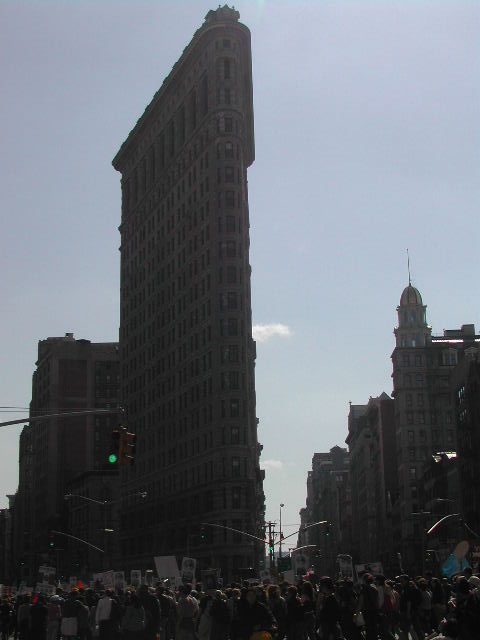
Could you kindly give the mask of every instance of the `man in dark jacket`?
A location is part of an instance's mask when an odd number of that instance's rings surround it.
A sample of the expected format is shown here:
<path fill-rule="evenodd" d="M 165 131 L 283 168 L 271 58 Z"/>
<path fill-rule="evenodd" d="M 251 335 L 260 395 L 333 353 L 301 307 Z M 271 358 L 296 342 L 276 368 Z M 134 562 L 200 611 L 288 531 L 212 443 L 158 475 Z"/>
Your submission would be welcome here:
<path fill-rule="evenodd" d="M 149 589 L 147 585 L 141 585 L 137 592 L 141 603 L 145 611 L 145 633 L 144 631 L 145 640 L 156 640 L 156 637 L 160 630 L 160 623 L 161 613 L 159 601 L 155 595 L 149 592 Z"/>
<path fill-rule="evenodd" d="M 276 622 L 273 616 L 267 607 L 258 600 L 255 586 L 247 591 L 245 599 L 241 601 L 241 605 L 239 608 L 239 617 L 240 621 L 239 636 L 243 639 L 248 640 L 255 631 L 267 631 L 271 633 L 276 626 Z"/>
<path fill-rule="evenodd" d="M 365 628 L 366 640 L 377 640 L 378 638 L 379 595 L 374 583 L 374 579 L 372 575 L 366 572 L 363 577 L 363 583 L 361 587 L 359 607 L 363 614 L 365 622 Z"/>

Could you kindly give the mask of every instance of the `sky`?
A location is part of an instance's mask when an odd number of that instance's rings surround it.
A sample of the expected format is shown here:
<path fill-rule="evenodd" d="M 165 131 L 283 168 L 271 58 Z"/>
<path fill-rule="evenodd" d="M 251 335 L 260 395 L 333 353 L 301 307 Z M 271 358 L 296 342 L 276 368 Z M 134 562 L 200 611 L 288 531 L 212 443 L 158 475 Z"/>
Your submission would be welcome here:
<path fill-rule="evenodd" d="M 252 303 L 257 347 L 256 392 L 268 519 L 278 521 L 281 502 L 284 535 L 295 531 L 306 496 L 306 480 L 313 454 L 345 443 L 349 403 L 363 404 L 384 391 L 391 394 L 391 357 L 400 295 L 408 282 L 407 247 L 413 284 L 420 289 L 434 335 L 470 322 L 480 327 L 479 273 L 480 137 L 480 3 L 464 1 L 403 2 L 237 0 L 236 7 L 252 34 L 256 158 L 248 174 L 251 227 Z M 214 3 L 178 0 L 4 1 L 0 2 L 0 274 L 0 407 L 28 407 L 38 340 L 67 333 L 94 341 L 118 340 L 119 310 L 120 175 L 111 167 L 111 160 Z M 18 427 L 0 428 L 0 506 L 6 506 L 5 495 L 16 491 L 18 479 Z M 22 417 L 25 413 L 2 411 L 0 421 Z"/>

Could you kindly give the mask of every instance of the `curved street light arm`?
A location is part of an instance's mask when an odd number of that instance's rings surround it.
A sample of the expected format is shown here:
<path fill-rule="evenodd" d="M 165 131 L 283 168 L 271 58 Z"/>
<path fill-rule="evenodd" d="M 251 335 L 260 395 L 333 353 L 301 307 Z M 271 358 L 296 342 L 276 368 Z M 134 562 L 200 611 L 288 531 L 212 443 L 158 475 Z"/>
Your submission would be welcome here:
<path fill-rule="evenodd" d="M 429 535 L 435 532 L 437 528 L 438 528 L 444 524 L 451 521 L 455 519 L 462 519 L 462 518 L 461 514 L 457 513 L 455 514 L 450 514 L 445 516 L 435 523 L 426 533 Z"/>
<path fill-rule="evenodd" d="M 455 514 L 450 514 L 445 516 L 435 523 L 426 533 L 429 535 L 435 532 L 440 526 L 453 520 L 459 520 L 472 537 L 479 539 L 480 537 L 477 533 L 473 531 L 465 521 L 461 513 L 457 513 Z"/>
<path fill-rule="evenodd" d="M 59 535 L 72 539 L 82 543 L 102 553 L 105 553 L 105 551 L 86 541 L 75 536 L 68 534 L 67 533 L 54 530 L 51 530 L 51 533 L 58 535 Z"/>
<path fill-rule="evenodd" d="M 265 543 L 264 539 L 259 537 L 237 529 L 217 524 L 203 522 L 199 524 L 202 526 L 206 526 L 220 528 L 226 530 L 232 531 L 243 535 L 261 542 Z"/>
<path fill-rule="evenodd" d="M 78 494 L 68 493 L 70 494 L 65 494 L 64 499 L 67 500 L 71 498 L 79 498 L 89 502 L 103 506 L 109 503 L 106 501 L 102 501 Z"/>
<path fill-rule="evenodd" d="M 312 527 L 314 527 L 323 524 L 328 524 L 328 521 L 324 520 L 304 526 L 301 526 L 298 530 L 293 533 L 288 535 L 283 538 L 282 542 L 290 537 L 291 537 L 297 534 L 301 531 L 303 532 L 304 531 Z"/>

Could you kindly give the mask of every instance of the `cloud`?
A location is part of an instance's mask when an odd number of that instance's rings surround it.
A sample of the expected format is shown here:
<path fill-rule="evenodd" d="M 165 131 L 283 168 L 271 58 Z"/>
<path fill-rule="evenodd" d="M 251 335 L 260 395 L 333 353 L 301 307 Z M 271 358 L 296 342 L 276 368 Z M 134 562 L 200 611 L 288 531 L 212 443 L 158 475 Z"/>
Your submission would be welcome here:
<path fill-rule="evenodd" d="M 286 337 L 290 337 L 292 333 L 289 327 L 285 325 L 277 323 L 278 324 L 259 324 L 253 326 L 253 337 L 256 341 L 261 343 L 266 342 L 271 338 L 275 336 Z"/>
<path fill-rule="evenodd" d="M 260 466 L 262 469 L 267 470 L 281 470 L 284 466 L 282 462 L 278 460 L 264 460 L 266 461 L 261 461 Z"/>

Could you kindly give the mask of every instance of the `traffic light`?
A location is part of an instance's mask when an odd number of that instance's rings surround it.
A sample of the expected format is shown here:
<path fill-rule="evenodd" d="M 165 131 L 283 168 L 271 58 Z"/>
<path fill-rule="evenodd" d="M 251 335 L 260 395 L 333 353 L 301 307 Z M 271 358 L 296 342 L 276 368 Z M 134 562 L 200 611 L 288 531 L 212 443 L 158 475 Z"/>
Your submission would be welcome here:
<path fill-rule="evenodd" d="M 273 557 L 274 553 L 274 542 L 273 538 L 270 538 L 269 541 L 269 555 Z"/>
<path fill-rule="evenodd" d="M 133 465 L 135 461 L 136 443 L 136 434 L 128 432 L 126 428 L 122 426 L 120 434 L 120 455 L 119 460 L 120 464 L 129 465 Z"/>
<path fill-rule="evenodd" d="M 330 534 L 330 523 L 327 523 L 325 527 L 325 536 L 327 536 L 327 538 Z"/>
<path fill-rule="evenodd" d="M 206 535 L 204 526 L 201 526 L 200 531 L 200 543 L 203 544 L 206 542 Z"/>
<path fill-rule="evenodd" d="M 55 538 L 53 533 L 50 533 L 49 536 L 49 541 L 48 545 L 49 551 L 54 551 L 55 549 Z"/>
<path fill-rule="evenodd" d="M 119 462 L 120 454 L 120 442 L 121 444 L 120 429 L 114 429 L 111 434 L 111 440 L 108 458 L 108 462 L 109 466 L 117 466 Z"/>

